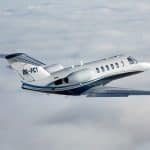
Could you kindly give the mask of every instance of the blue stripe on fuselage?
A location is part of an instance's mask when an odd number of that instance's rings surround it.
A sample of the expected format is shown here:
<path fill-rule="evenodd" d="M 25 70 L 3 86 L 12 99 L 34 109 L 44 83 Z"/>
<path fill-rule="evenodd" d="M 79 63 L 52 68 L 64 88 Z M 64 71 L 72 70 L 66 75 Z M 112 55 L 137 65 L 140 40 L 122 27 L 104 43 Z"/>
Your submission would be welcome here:
<path fill-rule="evenodd" d="M 22 88 L 25 89 L 36 91 L 48 93 L 53 93 L 67 95 L 80 95 L 91 88 L 97 86 L 104 85 L 114 80 L 118 79 L 132 75 L 136 74 L 141 73 L 141 71 L 137 71 L 135 72 L 131 72 L 115 75 L 102 79 L 99 79 L 91 81 L 86 82 L 80 85 L 81 84 L 72 85 L 69 87 L 75 86 L 77 86 L 71 89 L 67 89 L 67 91 L 64 87 L 64 90 L 62 85 L 61 89 L 62 87 L 61 91 L 58 87 L 51 87 L 50 85 L 48 86 L 37 86 L 24 83 L 23 82 Z"/>

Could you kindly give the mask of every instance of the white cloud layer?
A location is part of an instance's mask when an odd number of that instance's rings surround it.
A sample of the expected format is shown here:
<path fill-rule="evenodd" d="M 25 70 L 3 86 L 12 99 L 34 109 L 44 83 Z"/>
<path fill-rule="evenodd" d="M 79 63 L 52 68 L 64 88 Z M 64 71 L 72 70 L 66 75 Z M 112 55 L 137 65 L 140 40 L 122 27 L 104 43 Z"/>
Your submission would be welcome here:
<path fill-rule="evenodd" d="M 15 0 L 11 2 L 9 1 L 0 2 L 0 53 L 25 52 L 49 64 L 56 63 L 62 63 L 66 65 L 77 63 L 82 59 L 85 61 L 92 60 L 118 54 L 125 54 L 134 55 L 141 60 L 150 61 L 150 41 L 149 43 L 150 35 L 150 1 L 146 0 L 128 0 L 124 1 L 114 0 L 63 0 L 59 1 L 53 0 L 48 1 L 44 0 L 38 0 L 25 1 Z M 97 150 L 101 149 L 106 150 L 146 150 L 150 148 L 150 121 L 149 117 L 150 111 L 149 107 L 150 105 L 149 97 L 136 97 L 111 99 L 103 98 L 87 99 L 84 97 L 69 97 L 54 95 L 47 95 L 21 90 L 18 80 L 14 73 L 6 67 L 6 63 L 1 60 L 0 70 L 0 149 L 5 150 L 44 150 L 57 150 L 61 149 L 70 150 L 84 150 L 82 149 L 90 150 L 92 149 Z M 122 80 L 122 81 L 112 83 L 116 86 L 150 88 L 149 83 L 149 72 L 137 76 Z"/>

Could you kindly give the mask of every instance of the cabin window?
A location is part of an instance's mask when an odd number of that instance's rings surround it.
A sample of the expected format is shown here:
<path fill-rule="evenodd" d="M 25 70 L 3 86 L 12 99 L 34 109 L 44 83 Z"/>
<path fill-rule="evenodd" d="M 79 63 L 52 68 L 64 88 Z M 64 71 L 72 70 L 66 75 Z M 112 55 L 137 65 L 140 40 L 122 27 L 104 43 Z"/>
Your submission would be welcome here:
<path fill-rule="evenodd" d="M 100 69 L 98 68 L 96 68 L 97 73 L 100 73 Z"/>
<path fill-rule="evenodd" d="M 69 83 L 69 79 L 68 78 L 64 78 L 64 82 L 67 83 Z"/>
<path fill-rule="evenodd" d="M 54 85 L 59 85 L 63 84 L 63 82 L 61 78 L 60 80 L 58 80 L 54 82 L 56 84 Z"/>
<path fill-rule="evenodd" d="M 111 68 L 114 69 L 115 68 L 113 63 L 112 65 L 111 63 Z"/>
<path fill-rule="evenodd" d="M 105 69 L 102 65 L 101 68 L 102 72 L 105 72 Z"/>
<path fill-rule="evenodd" d="M 119 63 L 116 62 L 115 64 L 118 69 L 119 67 Z"/>
<path fill-rule="evenodd" d="M 124 67 L 125 65 L 124 61 L 121 61 L 122 66 Z"/>
<path fill-rule="evenodd" d="M 110 70 L 108 65 L 106 65 L 107 72 L 108 71 Z"/>

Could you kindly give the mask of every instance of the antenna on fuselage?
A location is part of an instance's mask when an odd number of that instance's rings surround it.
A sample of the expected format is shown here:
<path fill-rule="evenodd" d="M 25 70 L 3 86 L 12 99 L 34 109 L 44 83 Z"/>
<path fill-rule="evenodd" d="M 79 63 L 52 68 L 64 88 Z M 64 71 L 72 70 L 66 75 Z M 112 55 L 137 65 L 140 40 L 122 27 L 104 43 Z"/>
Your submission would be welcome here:
<path fill-rule="evenodd" d="M 84 64 L 84 63 L 81 59 L 80 64 L 82 67 Z"/>

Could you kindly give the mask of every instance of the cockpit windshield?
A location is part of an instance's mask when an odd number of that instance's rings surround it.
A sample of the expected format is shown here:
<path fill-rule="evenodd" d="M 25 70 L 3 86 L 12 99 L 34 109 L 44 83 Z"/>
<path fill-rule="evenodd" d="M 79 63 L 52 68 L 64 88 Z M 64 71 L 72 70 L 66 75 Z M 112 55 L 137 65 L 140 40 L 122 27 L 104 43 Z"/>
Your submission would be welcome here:
<path fill-rule="evenodd" d="M 130 57 L 127 58 L 128 62 L 131 64 L 137 64 L 139 62 L 137 60 L 130 56 Z"/>

